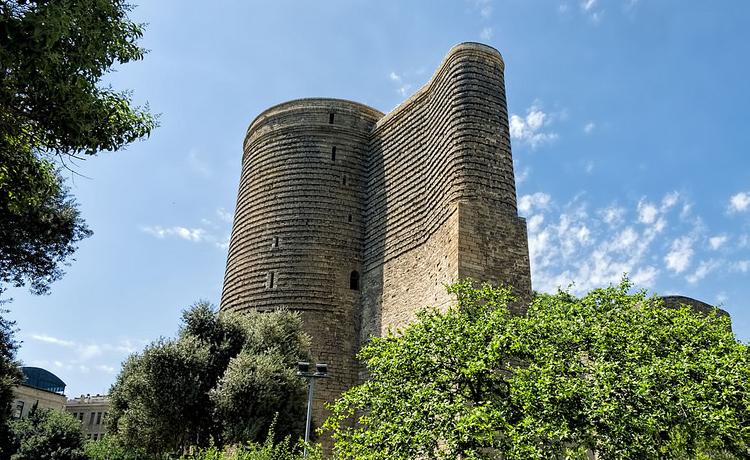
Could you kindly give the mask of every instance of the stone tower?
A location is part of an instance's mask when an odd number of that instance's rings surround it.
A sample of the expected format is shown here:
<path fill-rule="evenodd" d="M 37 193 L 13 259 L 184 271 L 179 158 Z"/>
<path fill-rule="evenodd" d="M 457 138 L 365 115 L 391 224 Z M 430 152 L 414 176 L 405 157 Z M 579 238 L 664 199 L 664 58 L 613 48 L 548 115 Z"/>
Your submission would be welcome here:
<path fill-rule="evenodd" d="M 305 99 L 286 102 L 264 111 L 250 125 L 245 138 L 240 184 L 221 303 L 222 310 L 267 310 L 284 307 L 300 312 L 312 341 L 314 360 L 328 364 L 331 377 L 316 384 L 316 421 L 325 419 L 324 404 L 358 383 L 361 370 L 355 354 L 371 335 L 380 335 L 413 319 L 415 311 L 426 306 L 447 307 L 452 301 L 442 285 L 468 277 L 480 281 L 511 286 L 519 301 L 514 307 L 520 315 L 531 296 L 529 255 L 525 220 L 518 217 L 501 54 L 489 46 L 466 42 L 452 48 L 428 83 L 388 115 L 354 102 L 332 99 Z"/>

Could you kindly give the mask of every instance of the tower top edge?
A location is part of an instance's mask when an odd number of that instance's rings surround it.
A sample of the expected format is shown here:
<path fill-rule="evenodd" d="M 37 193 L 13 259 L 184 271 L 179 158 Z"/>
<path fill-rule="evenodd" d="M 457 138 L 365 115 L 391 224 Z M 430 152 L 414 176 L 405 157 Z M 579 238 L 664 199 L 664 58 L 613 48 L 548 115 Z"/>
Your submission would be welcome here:
<path fill-rule="evenodd" d="M 255 117 L 247 129 L 246 136 L 252 132 L 255 126 L 270 117 L 281 115 L 288 112 L 294 112 L 298 111 L 309 112 L 321 112 L 337 110 L 343 110 L 357 112 L 371 117 L 375 120 L 382 118 L 385 114 L 374 108 L 361 103 L 344 99 L 312 97 L 310 98 L 303 98 L 286 101 L 268 108 Z"/>
<path fill-rule="evenodd" d="M 489 45 L 477 42 L 462 42 L 452 47 L 447 54 L 443 62 L 445 62 L 452 54 L 465 52 L 468 51 L 473 51 L 479 53 L 496 56 L 494 58 L 499 58 L 500 62 L 504 63 L 501 53 L 495 48 Z"/>
<path fill-rule="evenodd" d="M 399 113 L 404 110 L 408 110 L 408 107 L 431 91 L 436 82 L 451 66 L 456 61 L 479 57 L 496 62 L 503 73 L 505 69 L 505 64 L 500 52 L 491 46 L 476 42 L 463 42 L 452 47 L 442 61 L 427 83 L 378 121 L 377 126 L 385 125 Z"/>

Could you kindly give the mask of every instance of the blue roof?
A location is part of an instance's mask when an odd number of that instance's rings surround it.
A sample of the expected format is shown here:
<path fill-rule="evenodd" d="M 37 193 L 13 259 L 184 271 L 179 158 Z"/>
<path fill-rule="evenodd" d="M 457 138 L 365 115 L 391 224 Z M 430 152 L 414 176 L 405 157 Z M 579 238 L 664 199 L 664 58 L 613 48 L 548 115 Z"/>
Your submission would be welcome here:
<path fill-rule="evenodd" d="M 20 367 L 23 373 L 25 378 L 22 383 L 29 386 L 56 393 L 63 394 L 65 389 L 66 384 L 58 377 L 52 373 L 42 368 L 34 367 Z"/>

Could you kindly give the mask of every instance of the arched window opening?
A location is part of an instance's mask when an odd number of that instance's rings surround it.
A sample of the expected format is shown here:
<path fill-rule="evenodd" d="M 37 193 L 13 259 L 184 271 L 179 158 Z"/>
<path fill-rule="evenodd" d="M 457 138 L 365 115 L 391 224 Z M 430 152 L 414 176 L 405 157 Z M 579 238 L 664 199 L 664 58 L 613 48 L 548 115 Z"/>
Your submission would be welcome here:
<path fill-rule="evenodd" d="M 353 290 L 359 290 L 359 283 L 360 277 L 358 272 L 356 271 L 352 271 L 350 275 L 350 289 Z"/>

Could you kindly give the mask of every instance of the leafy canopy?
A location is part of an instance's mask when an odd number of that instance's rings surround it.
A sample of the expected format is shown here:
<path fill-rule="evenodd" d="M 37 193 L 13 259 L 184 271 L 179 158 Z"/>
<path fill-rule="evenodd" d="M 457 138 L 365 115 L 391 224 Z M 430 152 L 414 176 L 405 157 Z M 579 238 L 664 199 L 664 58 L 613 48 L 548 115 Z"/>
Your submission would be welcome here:
<path fill-rule="evenodd" d="M 17 330 L 15 322 L 3 317 L 9 311 L 0 309 L 0 452 L 8 448 L 10 442 L 12 437 L 8 423 L 12 419 L 13 403 L 15 400 L 15 387 L 23 381 L 23 374 L 16 360 L 16 353 L 20 344 L 15 340 L 14 335 Z"/>
<path fill-rule="evenodd" d="M 66 411 L 45 408 L 32 410 L 26 418 L 13 420 L 10 424 L 14 439 L 14 446 L 10 455 L 10 460 L 36 460 L 40 459 L 63 460 L 86 460 L 84 449 L 84 438 L 81 427 L 81 423 Z"/>
<path fill-rule="evenodd" d="M 507 306 L 511 300 L 506 289 L 484 285 L 476 289 L 470 280 L 447 288 L 458 297 L 457 307 L 441 312 L 431 307 L 420 312 L 415 323 L 374 341 L 360 353 L 370 372 L 370 380 L 344 394 L 334 405 L 334 413 L 324 427 L 334 430 L 337 454 L 343 459 L 484 458 L 525 459 L 584 459 L 595 453 L 597 459 L 657 459 L 746 458 L 749 446 L 750 356 L 748 346 L 735 340 L 726 317 L 698 315 L 688 308 L 668 309 L 661 307 L 657 298 L 647 298 L 643 292 L 629 293 L 631 284 L 626 279 L 619 285 L 595 290 L 580 299 L 562 291 L 554 295 L 536 295 L 525 318 L 510 315 Z"/>
<path fill-rule="evenodd" d="M 212 442 L 218 445 L 262 440 L 275 419 L 275 433 L 279 441 L 288 435 L 298 436 L 304 432 L 306 390 L 305 381 L 296 376 L 296 362 L 309 359 L 309 337 L 303 333 L 301 319 L 298 314 L 286 311 L 240 314 L 216 311 L 208 302 L 199 302 L 183 313 L 183 324 L 176 340 L 160 339 L 126 361 L 110 392 L 111 407 L 107 421 L 109 433 L 117 438 L 121 445 L 154 453 L 185 451 L 190 446 L 208 447 Z"/>
<path fill-rule="evenodd" d="M 130 6 L 119 0 L 0 0 L 0 223 L 0 290 L 5 283 L 20 286 L 30 280 L 33 293 L 46 293 L 50 283 L 62 275 L 61 264 L 75 251 L 77 242 L 90 235 L 63 183 L 55 159 L 66 165 L 70 158 L 91 155 L 104 150 L 118 150 L 137 139 L 148 136 L 158 122 L 147 110 L 132 106 L 129 92 L 118 92 L 101 84 L 102 78 L 116 66 L 143 58 L 144 50 L 136 43 L 143 33 L 143 26 L 130 21 L 127 16 Z"/>

